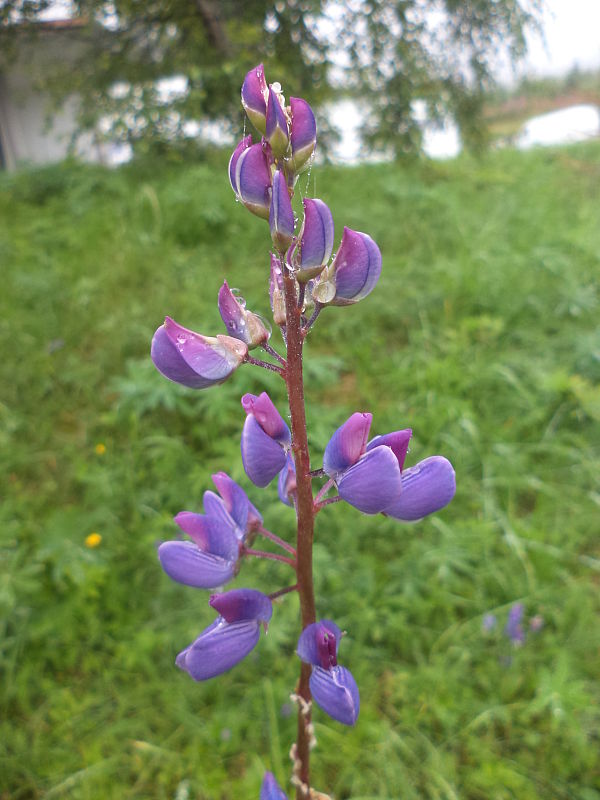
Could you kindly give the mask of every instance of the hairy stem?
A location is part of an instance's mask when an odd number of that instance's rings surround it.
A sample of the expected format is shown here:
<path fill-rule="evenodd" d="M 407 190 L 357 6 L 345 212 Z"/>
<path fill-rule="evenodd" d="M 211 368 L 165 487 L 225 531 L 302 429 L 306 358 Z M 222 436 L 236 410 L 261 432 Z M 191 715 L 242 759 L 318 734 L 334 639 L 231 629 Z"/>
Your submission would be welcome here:
<path fill-rule="evenodd" d="M 245 359 L 246 363 L 261 367 L 268 370 L 275 372 L 281 375 L 283 374 L 283 370 L 280 366 L 267 362 L 257 359 L 249 355 L 247 355 Z"/>
<path fill-rule="evenodd" d="M 296 563 L 294 559 L 275 553 L 260 551 L 244 547 L 243 552 L 244 555 L 267 559 L 280 561 L 289 565 L 296 569 Z"/>
<path fill-rule="evenodd" d="M 284 286 L 286 308 L 287 354 L 287 366 L 285 373 L 291 419 L 292 447 L 296 470 L 297 514 L 297 573 L 302 629 L 316 621 L 315 603 L 312 570 L 312 551 L 314 528 L 314 509 L 305 413 L 302 358 L 303 336 L 301 325 L 301 311 L 298 307 L 295 278 L 285 269 Z M 310 724 L 310 711 L 303 713 L 300 707 L 298 717 L 298 728 L 295 757 L 299 765 L 296 777 L 301 781 L 297 788 L 296 799 L 301 800 L 307 796 L 304 787 L 310 786 L 310 737 L 308 729 Z M 302 663 L 296 693 L 308 704 L 311 698 L 309 683 L 312 666 Z"/>
<path fill-rule="evenodd" d="M 284 595 L 297 590 L 297 584 L 294 584 L 271 593 L 267 596 L 272 600 L 273 600 Z"/>
<path fill-rule="evenodd" d="M 284 549 L 295 556 L 296 556 L 296 551 L 294 547 L 290 544 L 275 534 L 268 530 L 263 527 L 260 527 L 257 532 L 261 535 L 277 544 Z"/>

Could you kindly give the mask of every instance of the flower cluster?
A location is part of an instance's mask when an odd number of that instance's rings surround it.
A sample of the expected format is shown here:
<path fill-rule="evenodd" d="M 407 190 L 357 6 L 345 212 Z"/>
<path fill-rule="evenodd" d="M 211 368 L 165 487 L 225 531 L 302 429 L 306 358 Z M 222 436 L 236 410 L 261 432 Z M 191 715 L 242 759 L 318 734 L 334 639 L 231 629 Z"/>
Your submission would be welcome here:
<path fill-rule="evenodd" d="M 303 401 L 302 343 L 323 307 L 349 306 L 367 297 L 380 279 L 382 259 L 378 246 L 368 234 L 345 227 L 336 253 L 333 215 L 323 199 L 304 198 L 300 220 L 294 213 L 292 202 L 298 174 L 311 163 L 317 142 L 315 117 L 306 100 L 292 97 L 287 105 L 279 84 L 267 85 L 262 64 L 248 73 L 242 87 L 242 105 L 261 138 L 254 143 L 251 134 L 241 139 L 229 161 L 229 180 L 238 201 L 253 214 L 268 221 L 272 246 L 268 284 L 271 313 L 286 346 L 285 357 L 270 345 L 271 327 L 261 316 L 247 309 L 245 302 L 225 281 L 218 292 L 217 305 L 227 333 L 209 336 L 186 329 L 168 316 L 152 339 L 151 356 L 156 367 L 166 378 L 193 389 L 205 389 L 225 381 L 244 363 L 275 371 L 285 382 L 288 395 L 290 426 L 267 393 L 242 395 L 241 404 L 246 416 L 241 433 L 241 460 L 246 475 L 255 486 L 265 488 L 277 477 L 279 499 L 297 513 L 296 546 L 264 527 L 262 517 L 241 487 L 223 471 L 212 476 L 217 492 L 205 491 L 202 512 L 180 511 L 174 521 L 187 538 L 163 542 L 157 550 L 161 566 L 170 578 L 189 587 L 217 590 L 236 578 L 246 557 L 260 557 L 283 563 L 295 573 L 295 583 L 267 594 L 255 589 L 239 588 L 212 594 L 208 603 L 219 615 L 176 659 L 176 664 L 198 682 L 229 671 L 256 647 L 273 614 L 273 600 L 295 590 L 300 596 L 302 627 L 295 652 L 303 663 L 297 696 L 306 725 L 300 725 L 293 780 L 308 793 L 310 698 L 333 719 L 350 727 L 357 722 L 360 703 L 358 686 L 350 671 L 337 662 L 342 631 L 329 618 L 317 622 L 311 566 L 314 517 L 328 504 L 342 500 L 366 515 L 381 514 L 400 521 L 415 521 L 445 507 L 456 493 L 453 465 L 443 456 L 433 456 L 405 468 L 412 432 L 408 427 L 371 437 L 372 413 L 354 412 L 332 435 L 324 451 L 321 468 L 311 469 Z M 272 773 L 266 773 L 260 793 L 261 800 L 286 800 Z M 252 543 L 261 535 L 285 553 L 255 550 Z M 271 360 L 260 360 L 249 353 L 259 347 Z M 312 480 L 323 481 L 315 497 Z"/>

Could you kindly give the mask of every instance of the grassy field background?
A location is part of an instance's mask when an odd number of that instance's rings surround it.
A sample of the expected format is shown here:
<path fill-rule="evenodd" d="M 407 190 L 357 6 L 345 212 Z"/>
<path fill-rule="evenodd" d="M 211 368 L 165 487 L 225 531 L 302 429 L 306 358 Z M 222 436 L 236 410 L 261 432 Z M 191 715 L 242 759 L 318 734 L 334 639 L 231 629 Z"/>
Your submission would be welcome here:
<path fill-rule="evenodd" d="M 407 464 L 437 452 L 451 459 L 457 472 L 458 494 L 448 509 L 414 526 L 363 516 L 340 503 L 320 513 L 314 554 L 318 612 L 348 630 L 340 655 L 360 685 L 362 708 L 357 728 L 348 730 L 315 711 L 314 785 L 338 798 L 427 800 L 600 800 L 600 521 L 600 351 L 598 280 L 600 273 L 600 144 L 553 151 L 499 152 L 477 161 L 314 169 L 301 188 L 331 205 L 339 242 L 343 224 L 370 233 L 383 250 L 383 275 L 373 295 L 355 307 L 325 310 L 307 341 L 307 395 L 314 467 L 332 431 L 354 410 L 372 410 L 374 434 L 411 425 L 414 437 Z M 286 788 L 295 721 L 288 701 L 297 673 L 297 599 L 288 595 L 276 608 L 270 630 L 250 658 L 222 678 L 198 685 L 174 667 L 174 656 L 214 618 L 205 593 L 172 583 L 157 565 L 155 543 L 175 535 L 172 516 L 182 509 L 198 510 L 211 473 L 224 468 L 243 485 L 271 529 L 291 539 L 294 514 L 278 502 L 274 487 L 260 492 L 244 477 L 239 450 L 243 392 L 268 390 L 282 408 L 284 396 L 277 377 L 247 366 L 216 390 L 195 393 L 164 381 L 149 362 L 149 340 L 165 314 L 208 335 L 223 331 L 215 300 L 223 278 L 243 292 L 250 308 L 267 314 L 268 226 L 234 203 L 226 174 L 226 155 L 214 155 L 202 163 L 131 165 L 114 172 L 92 167 L 55 167 L 0 177 L 0 334 L 2 341 L 0 425 L 0 798 L 251 800 L 257 798 L 264 769 L 272 769 Z M 289 582 L 285 564 L 246 563 L 236 583 L 273 591 Z M 518 649 L 502 633 L 508 610 L 517 601 L 525 604 L 526 642 Z M 499 620 L 493 632 L 482 631 L 483 616 L 492 613 Z M 92 531 L 103 538 L 94 550 L 84 544 Z M 540 632 L 528 628 L 536 614 L 544 619 Z"/>

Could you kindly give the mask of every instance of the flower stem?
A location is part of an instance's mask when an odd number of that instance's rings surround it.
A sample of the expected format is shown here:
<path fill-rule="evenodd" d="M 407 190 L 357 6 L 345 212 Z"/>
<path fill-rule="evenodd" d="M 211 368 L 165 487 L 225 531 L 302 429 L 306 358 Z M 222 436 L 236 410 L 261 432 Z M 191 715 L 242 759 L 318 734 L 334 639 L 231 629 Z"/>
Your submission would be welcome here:
<path fill-rule="evenodd" d="M 268 595 L 269 599 L 273 600 L 286 594 L 297 590 L 298 586 L 295 584 L 290 586 L 283 588 L 277 591 L 273 592 Z"/>
<path fill-rule="evenodd" d="M 314 502 L 316 507 L 321 501 L 325 494 L 333 487 L 335 482 L 333 478 L 331 478 L 325 483 L 319 491 L 316 497 Z"/>
<path fill-rule="evenodd" d="M 302 329 L 302 336 L 305 337 L 316 320 L 324 306 L 316 302 L 314 312 L 308 320 Z"/>
<path fill-rule="evenodd" d="M 263 527 L 258 528 L 258 533 L 265 537 L 269 539 L 296 557 L 296 549 L 292 545 L 285 541 L 275 534 L 269 531 Z"/>
<path fill-rule="evenodd" d="M 287 362 L 285 373 L 291 419 L 292 437 L 292 450 L 295 462 L 297 491 L 297 571 L 302 629 L 316 621 L 312 566 L 312 550 L 314 530 L 314 509 L 304 400 L 302 353 L 304 335 L 301 326 L 301 310 L 297 306 L 296 283 L 292 274 L 284 267 L 284 288 L 286 308 Z M 304 786 L 310 786 L 310 733 L 310 713 L 299 713 L 295 757 L 299 764 L 296 776 Z M 296 694 L 308 703 L 311 698 L 309 683 L 311 666 L 302 662 Z M 298 785 L 296 799 L 303 800 L 304 795 L 302 785 Z"/>
<path fill-rule="evenodd" d="M 262 343 L 262 347 L 268 354 L 272 356 L 284 367 L 286 366 L 286 362 L 284 358 L 272 347 L 267 343 Z"/>
<path fill-rule="evenodd" d="M 273 371 L 279 373 L 277 374 L 283 375 L 283 368 L 277 365 L 257 359 L 247 354 L 245 361 L 250 364 L 261 367 L 265 369 Z"/>
<path fill-rule="evenodd" d="M 315 500 L 315 514 L 319 512 L 322 508 L 330 504 L 338 502 L 342 499 L 339 495 L 322 500 L 318 504 Z"/>

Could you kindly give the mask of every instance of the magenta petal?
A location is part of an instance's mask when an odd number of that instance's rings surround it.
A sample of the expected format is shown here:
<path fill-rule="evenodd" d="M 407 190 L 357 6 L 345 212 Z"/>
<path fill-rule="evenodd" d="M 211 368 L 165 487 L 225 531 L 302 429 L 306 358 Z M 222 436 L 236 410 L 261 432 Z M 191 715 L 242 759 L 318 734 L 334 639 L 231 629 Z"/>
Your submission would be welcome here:
<path fill-rule="evenodd" d="M 246 359 L 248 349 L 245 344 L 228 336 L 206 337 L 183 327 L 170 318 L 166 316 L 164 326 L 169 339 L 187 365 L 196 373 L 212 383 L 221 383 Z"/>
<path fill-rule="evenodd" d="M 223 593 L 213 594 L 210 598 L 209 603 L 226 621 L 230 623 L 253 619 L 266 623 L 272 618 L 272 603 L 268 596 L 257 590 L 243 588 L 233 590 Z"/>
<path fill-rule="evenodd" d="M 375 514 L 387 508 L 398 496 L 401 490 L 401 474 L 398 462 L 395 455 L 389 447 L 379 446 L 368 452 L 353 466 L 344 472 L 338 482 L 338 491 L 341 498 L 365 514 Z"/>
<path fill-rule="evenodd" d="M 242 152 L 251 146 L 252 140 L 252 136 L 248 135 L 241 140 L 236 147 L 231 157 L 229 164 L 229 175 L 230 183 L 234 192 L 238 194 L 239 192 L 236 181 L 236 172 L 237 162 Z"/>
<path fill-rule="evenodd" d="M 317 137 L 316 120 L 310 105 L 304 99 L 291 97 L 290 101 L 291 113 L 291 132 L 292 164 L 297 172 L 311 157 L 315 149 Z"/>
<path fill-rule="evenodd" d="M 286 180 L 282 171 L 278 170 L 273 175 L 271 201 L 269 221 L 272 240 L 278 250 L 286 250 L 291 244 L 294 232 L 295 220 Z"/>
<path fill-rule="evenodd" d="M 271 173 L 267 157 L 261 144 L 257 143 L 244 150 L 240 155 L 236 163 L 235 178 L 234 184 L 237 188 L 239 198 L 248 210 L 265 219 L 269 219 L 270 201 Z"/>
<path fill-rule="evenodd" d="M 381 254 L 377 245 L 367 234 L 344 228 L 344 233 L 340 247 L 332 264 L 335 275 L 336 294 L 332 301 L 332 305 L 345 305 L 357 302 L 367 296 L 372 290 L 378 281 L 381 271 Z"/>
<path fill-rule="evenodd" d="M 319 199 L 305 199 L 303 203 L 304 209 L 304 221 L 300 239 L 300 269 L 305 270 L 313 270 L 309 277 L 314 277 L 314 270 L 324 266 L 330 258 L 333 249 L 334 237 L 334 224 L 331 212 L 327 205 Z"/>
<path fill-rule="evenodd" d="M 267 771 L 265 773 L 261 787 L 259 800 L 289 800 L 277 782 L 274 776 L 271 772 Z"/>
<path fill-rule="evenodd" d="M 229 335 L 235 338 L 239 339 L 247 344 L 251 344 L 251 338 L 247 326 L 245 315 L 245 309 L 241 306 L 236 297 L 228 286 L 227 281 L 224 281 L 223 285 L 219 291 L 218 298 L 218 306 L 219 312 Z"/>
<path fill-rule="evenodd" d="M 258 396 L 247 393 L 241 399 L 241 404 L 247 414 L 254 416 L 267 435 L 274 439 L 284 446 L 291 444 L 291 435 L 288 425 L 278 411 L 266 392 L 263 392 Z"/>
<path fill-rule="evenodd" d="M 359 715 L 360 703 L 359 691 L 356 682 L 348 669 L 339 665 L 327 670 L 317 666 L 313 668 L 309 683 L 311 692 L 314 700 L 329 716 L 345 725 L 354 725 Z"/>
<path fill-rule="evenodd" d="M 229 624 L 223 618 L 219 618 L 206 628 L 194 642 L 177 656 L 176 665 L 185 671 L 196 681 L 206 680 L 229 670 L 250 653 L 259 641 L 260 633 L 260 623 L 256 620 L 245 621 Z"/>
<path fill-rule="evenodd" d="M 392 503 L 383 509 L 386 515 L 405 521 L 414 521 L 439 510 L 448 504 L 454 496 L 456 488 L 455 473 L 451 463 L 442 456 L 433 456 L 423 460 L 413 467 L 406 469 L 402 474 L 402 490 L 400 496 Z"/>
<path fill-rule="evenodd" d="M 265 135 L 276 156 L 282 156 L 286 153 L 289 143 L 288 123 L 286 115 L 279 99 L 279 95 L 269 86 L 266 117 L 266 131 Z"/>
<path fill-rule="evenodd" d="M 335 477 L 357 462 L 365 451 L 373 414 L 356 412 L 341 426 L 334 433 L 326 447 L 323 459 L 323 470 L 331 477 Z"/>
<path fill-rule="evenodd" d="M 332 650 L 335 657 L 341 638 L 341 630 L 333 621 L 325 619 L 307 626 L 302 632 L 299 638 L 296 652 L 302 661 L 318 666 L 329 668 L 330 664 L 328 658 Z M 333 648 L 330 647 L 324 648 L 324 641 L 326 644 L 328 639 L 332 639 Z"/>
<path fill-rule="evenodd" d="M 261 134 L 265 135 L 266 125 L 266 101 L 265 96 L 267 92 L 267 87 L 264 75 L 264 69 L 261 63 L 258 66 L 248 72 L 244 80 L 241 91 L 241 98 L 242 104 L 249 118 Z"/>
<path fill-rule="evenodd" d="M 190 536 L 200 549 L 207 553 L 219 556 L 233 562 L 237 561 L 239 550 L 239 541 L 235 531 L 232 519 L 223 520 L 200 514 L 184 511 L 178 514 L 174 519 L 176 523 L 186 534 Z"/>
<path fill-rule="evenodd" d="M 384 445 L 391 448 L 398 461 L 400 469 L 402 470 L 408 450 L 409 444 L 412 434 L 412 429 L 405 429 L 374 437 L 367 445 L 367 452 L 378 446 Z"/>
<path fill-rule="evenodd" d="M 243 429 L 241 443 L 242 462 L 247 475 L 254 484 L 262 488 L 266 487 L 270 482 L 285 465 L 286 461 L 286 455 L 282 446 L 264 432 L 262 428 L 253 416 L 249 415 L 246 419 Z"/>
<path fill-rule="evenodd" d="M 170 578 L 182 584 L 198 588 L 211 589 L 222 585 L 234 577 L 235 566 L 234 562 L 213 554 L 201 551 L 194 543 L 185 541 L 169 541 L 159 545 L 158 554 L 161 565 Z"/>

